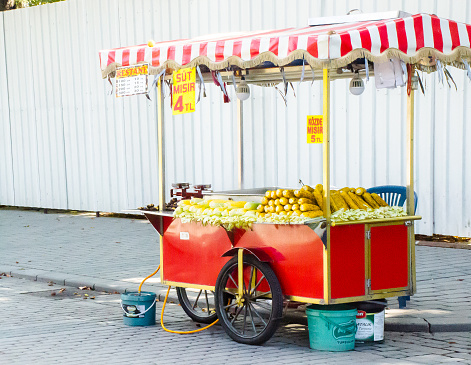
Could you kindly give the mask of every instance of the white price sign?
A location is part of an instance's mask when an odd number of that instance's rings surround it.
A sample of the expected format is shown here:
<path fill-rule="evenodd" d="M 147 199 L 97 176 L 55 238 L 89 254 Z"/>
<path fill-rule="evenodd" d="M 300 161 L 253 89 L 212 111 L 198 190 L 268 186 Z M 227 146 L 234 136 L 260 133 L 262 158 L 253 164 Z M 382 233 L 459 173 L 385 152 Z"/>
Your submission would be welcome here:
<path fill-rule="evenodd" d="M 146 94 L 148 91 L 148 64 L 139 64 L 141 65 L 130 66 L 117 68 L 116 73 L 116 97 L 120 97 L 141 94 Z"/>

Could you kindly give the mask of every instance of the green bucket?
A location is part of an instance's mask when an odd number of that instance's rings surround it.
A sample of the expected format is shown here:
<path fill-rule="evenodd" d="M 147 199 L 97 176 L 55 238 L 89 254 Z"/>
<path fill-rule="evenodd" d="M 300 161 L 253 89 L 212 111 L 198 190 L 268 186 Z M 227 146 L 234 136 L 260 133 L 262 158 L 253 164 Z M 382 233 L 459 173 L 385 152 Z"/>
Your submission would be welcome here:
<path fill-rule="evenodd" d="M 356 322 L 357 309 L 351 306 L 343 304 L 336 305 L 309 305 L 306 310 L 308 320 L 308 324 L 310 345 L 311 349 L 326 351 L 346 351 L 353 350 L 355 346 Z"/>
<path fill-rule="evenodd" d="M 126 293 L 121 295 L 121 305 L 123 312 L 123 320 L 125 325 L 134 326 L 144 326 L 155 325 L 155 311 L 156 293 L 148 292 L 140 291 L 142 292 L 134 292 Z"/>

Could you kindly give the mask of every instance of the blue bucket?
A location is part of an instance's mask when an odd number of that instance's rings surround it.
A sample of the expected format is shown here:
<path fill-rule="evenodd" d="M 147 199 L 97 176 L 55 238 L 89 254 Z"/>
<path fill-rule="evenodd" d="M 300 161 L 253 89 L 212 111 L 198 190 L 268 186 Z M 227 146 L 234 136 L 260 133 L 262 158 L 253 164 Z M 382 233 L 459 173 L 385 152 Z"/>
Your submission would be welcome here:
<path fill-rule="evenodd" d="M 155 325 L 155 310 L 156 294 L 152 292 L 146 292 L 142 291 L 140 292 L 134 292 L 126 293 L 121 295 L 121 305 L 123 312 L 123 320 L 125 325 L 134 326 L 144 326 Z"/>
<path fill-rule="evenodd" d="M 308 324 L 310 345 L 312 349 L 327 351 L 346 351 L 353 350 L 355 346 L 356 322 L 357 309 L 351 306 L 343 304 L 336 305 L 309 305 L 306 310 L 308 320 Z"/>

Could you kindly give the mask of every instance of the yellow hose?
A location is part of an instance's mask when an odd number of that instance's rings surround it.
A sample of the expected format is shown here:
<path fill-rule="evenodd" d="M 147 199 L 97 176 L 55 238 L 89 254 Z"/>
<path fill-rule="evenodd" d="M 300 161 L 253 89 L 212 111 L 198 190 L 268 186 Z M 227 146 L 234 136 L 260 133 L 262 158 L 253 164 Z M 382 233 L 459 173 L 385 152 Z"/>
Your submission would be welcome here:
<path fill-rule="evenodd" d="M 159 271 L 160 267 L 160 264 L 157 269 L 150 275 L 143 279 L 143 280 L 140 284 L 138 290 L 139 294 L 141 292 L 141 288 L 144 282 L 149 278 L 153 276 Z"/>
<path fill-rule="evenodd" d="M 196 330 L 188 331 L 175 331 L 167 329 L 164 325 L 163 320 L 164 311 L 168 297 L 171 286 L 169 286 L 167 292 L 162 308 L 160 321 L 162 328 L 166 331 L 171 333 L 184 334 L 189 334 L 199 332 L 209 328 L 215 324 L 219 321 L 218 319 L 212 323 L 205 327 Z M 160 267 L 160 264 L 157 269 L 150 275 L 143 279 L 143 280 L 140 284 L 138 290 L 139 294 L 141 292 L 141 288 L 144 282 L 149 278 L 153 276 L 159 271 Z"/>
<path fill-rule="evenodd" d="M 164 311 L 165 307 L 168 297 L 171 286 L 169 286 L 167 292 L 163 305 L 160 320 L 162 328 L 166 331 L 171 333 L 184 334 L 189 334 L 199 332 L 209 328 L 215 324 L 220 320 L 218 319 L 212 323 L 205 327 L 196 330 L 188 331 L 175 331 L 167 329 L 164 325 L 163 320 Z"/>

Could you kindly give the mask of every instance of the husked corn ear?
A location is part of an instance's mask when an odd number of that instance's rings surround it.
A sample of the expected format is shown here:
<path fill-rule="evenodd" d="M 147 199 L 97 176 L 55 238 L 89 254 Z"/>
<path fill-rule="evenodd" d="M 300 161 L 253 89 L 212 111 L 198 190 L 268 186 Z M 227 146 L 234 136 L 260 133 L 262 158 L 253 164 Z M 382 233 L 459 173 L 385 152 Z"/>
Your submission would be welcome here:
<path fill-rule="evenodd" d="M 334 200 L 338 210 L 343 208 L 343 209 L 347 210 L 349 209 L 348 205 L 342 196 L 341 193 L 339 193 L 331 197 L 331 200 Z"/>
<path fill-rule="evenodd" d="M 288 212 L 287 212 L 283 210 L 278 213 L 280 215 L 287 215 Z"/>
<path fill-rule="evenodd" d="M 284 205 L 283 206 L 289 203 L 289 199 L 288 199 L 284 197 L 283 197 L 279 199 L 280 205 Z"/>
<path fill-rule="evenodd" d="M 270 211 L 270 209 L 271 207 L 267 205 L 265 206 L 264 207 L 264 211 L 265 213 L 269 213 Z"/>
<path fill-rule="evenodd" d="M 268 213 L 274 213 L 275 211 L 275 206 L 270 206 L 268 209 Z"/>
<path fill-rule="evenodd" d="M 294 197 L 289 199 L 289 204 L 298 204 L 298 200 L 300 199 Z"/>
<path fill-rule="evenodd" d="M 316 201 L 318 206 L 323 210 L 323 197 L 321 192 L 320 192 L 316 189 L 313 193 L 315 200 Z"/>
<path fill-rule="evenodd" d="M 271 199 L 276 199 L 277 197 L 276 191 L 271 191 Z"/>
<path fill-rule="evenodd" d="M 293 213 L 293 215 L 301 216 L 302 212 L 299 210 L 294 210 Z"/>
<path fill-rule="evenodd" d="M 288 198 L 293 198 L 295 197 L 294 192 L 293 190 L 287 189 L 285 190 L 283 190 L 283 197 L 287 198 L 290 199 Z"/>
<path fill-rule="evenodd" d="M 278 198 L 276 199 L 275 200 L 275 205 L 282 205 L 280 203 L 280 199 Z"/>
<path fill-rule="evenodd" d="M 276 196 L 279 198 L 283 197 L 283 189 L 277 189 L 276 192 Z"/>
<path fill-rule="evenodd" d="M 316 208 L 317 206 L 313 204 L 302 204 L 300 205 L 300 209 L 302 212 L 316 210 Z"/>
<path fill-rule="evenodd" d="M 274 206 L 275 204 L 275 200 L 271 199 L 268 201 L 268 205 L 270 206 Z"/>
<path fill-rule="evenodd" d="M 356 189 L 355 192 L 358 195 L 362 196 L 366 191 L 366 189 L 362 187 L 360 187 Z"/>
<path fill-rule="evenodd" d="M 315 211 L 307 211 L 302 213 L 301 216 L 301 217 L 312 218 L 321 217 L 323 214 L 321 210 L 317 210 Z"/>
<path fill-rule="evenodd" d="M 283 211 L 284 211 L 284 207 L 280 205 L 277 205 L 276 208 L 275 212 L 278 213 L 279 213 Z"/>
<path fill-rule="evenodd" d="M 288 204 L 284 206 L 284 210 L 287 211 L 292 211 L 292 205 L 290 204 Z"/>
<path fill-rule="evenodd" d="M 337 212 L 336 211 L 340 209 L 337 206 L 335 201 L 334 200 L 332 195 L 331 194 L 330 201 L 330 209 L 331 213 Z"/>
<path fill-rule="evenodd" d="M 323 191 L 323 185 L 321 184 L 317 184 L 315 188 L 315 190 L 319 191 L 321 194 Z"/>
<path fill-rule="evenodd" d="M 257 208 L 257 212 L 261 213 L 265 212 L 265 209 L 266 205 L 260 204 Z"/>
<path fill-rule="evenodd" d="M 381 206 L 384 207 L 389 206 L 379 195 L 375 193 L 371 193 L 372 198 Z"/>
<path fill-rule="evenodd" d="M 295 211 L 300 209 L 300 205 L 298 204 L 293 204 L 292 206 L 292 210 Z"/>
<path fill-rule="evenodd" d="M 287 211 L 287 216 L 290 216 L 294 214 L 294 212 L 292 211 Z"/>
<path fill-rule="evenodd" d="M 305 198 L 301 198 L 298 200 L 298 204 L 314 204 L 315 202 L 313 200 Z"/>
<path fill-rule="evenodd" d="M 371 208 L 361 197 L 353 193 L 350 194 L 352 195 L 350 195 L 355 202 L 358 206 L 359 210 L 360 209 L 366 210 L 367 208 Z"/>
<path fill-rule="evenodd" d="M 297 198 L 307 198 L 313 200 L 313 193 L 309 192 L 305 190 L 299 189 L 301 190 L 295 190 L 295 192 L 294 193 Z"/>
<path fill-rule="evenodd" d="M 265 198 L 266 196 L 269 200 L 271 197 L 271 195 L 272 191 L 268 190 L 267 190 L 265 194 Z"/>
<path fill-rule="evenodd" d="M 349 191 L 347 192 L 341 192 L 340 194 L 344 199 L 350 209 L 359 209 L 359 208 L 356 202 L 352 199 L 351 194 L 353 195 L 354 194 Z"/>
<path fill-rule="evenodd" d="M 309 192 L 313 192 L 314 190 L 313 188 L 308 185 L 304 185 L 301 189 Z"/>
<path fill-rule="evenodd" d="M 267 197 L 263 197 L 261 201 L 262 204 L 264 205 L 268 205 L 268 203 L 269 199 Z"/>
<path fill-rule="evenodd" d="M 374 209 L 376 209 L 380 207 L 378 203 L 373 199 L 370 193 L 366 192 L 365 191 L 362 195 L 362 197 L 366 202 L 367 203 Z"/>

